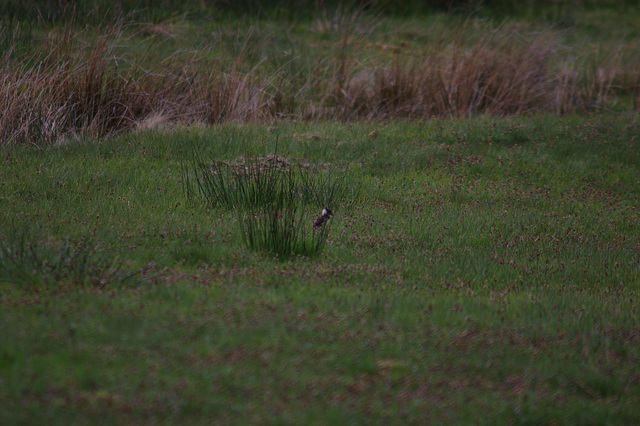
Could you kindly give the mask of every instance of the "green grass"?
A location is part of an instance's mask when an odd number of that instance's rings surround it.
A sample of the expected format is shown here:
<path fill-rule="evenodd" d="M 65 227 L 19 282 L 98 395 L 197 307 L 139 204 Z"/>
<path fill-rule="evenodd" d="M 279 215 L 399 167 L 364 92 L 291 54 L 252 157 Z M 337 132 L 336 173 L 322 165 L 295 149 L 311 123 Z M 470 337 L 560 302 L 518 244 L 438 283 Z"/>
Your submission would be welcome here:
<path fill-rule="evenodd" d="M 594 423 L 633 424 L 640 420 L 639 257 L 640 127 L 634 115 L 602 115 L 584 118 L 539 116 L 529 118 L 336 123 L 279 123 L 273 132 L 265 125 L 227 125 L 209 129 L 194 127 L 127 134 L 103 141 L 78 141 L 44 149 L 31 146 L 4 147 L 0 155 L 0 235 L 4 246 L 37 254 L 6 261 L 6 249 L 0 259 L 0 420 L 1 424 L 138 423 L 480 423 Z M 193 201 L 184 191 L 184 165 L 196 148 L 203 157 L 232 162 L 242 156 L 265 157 L 276 152 L 288 159 L 347 172 L 354 192 L 345 196 L 320 257 L 276 260 L 245 249 L 236 211 Z M 33 280 L 6 280 L 17 261 Z M 83 243 L 88 249 L 81 258 L 70 256 Z M 75 259 L 81 259 L 85 271 L 73 274 Z M 313 215 L 301 225 L 312 232 Z"/>

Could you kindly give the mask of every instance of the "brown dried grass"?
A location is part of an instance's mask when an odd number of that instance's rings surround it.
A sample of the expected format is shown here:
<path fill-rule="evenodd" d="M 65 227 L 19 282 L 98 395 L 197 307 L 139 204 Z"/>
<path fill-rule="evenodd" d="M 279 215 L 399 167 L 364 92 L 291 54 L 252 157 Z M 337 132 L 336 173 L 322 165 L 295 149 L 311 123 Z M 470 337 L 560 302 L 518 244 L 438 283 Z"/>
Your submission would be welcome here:
<path fill-rule="evenodd" d="M 336 27 L 342 38 L 331 57 L 313 62 L 312 66 L 293 76 L 282 68 L 267 67 L 262 60 L 251 64 L 251 37 L 241 43 L 239 55 L 225 63 L 206 52 L 171 54 L 164 58 L 132 57 L 127 55 L 126 25 L 116 23 L 100 29 L 98 36 L 89 37 L 86 32 L 76 31 L 70 26 L 51 32 L 27 54 L 18 55 L 15 49 L 6 49 L 0 60 L 0 105 L 4 106 L 0 119 L 0 143 L 7 145 L 19 143 L 50 143 L 76 136 L 104 137 L 134 128 L 162 124 L 200 122 L 208 126 L 224 122 L 268 121 L 288 118 L 323 119 L 371 119 L 433 117 L 465 118 L 478 114 L 509 115 L 542 111 L 565 114 L 604 109 L 620 93 L 631 94 L 638 109 L 640 77 L 636 67 L 622 64 L 619 56 L 593 57 L 564 62 L 557 57 L 560 41 L 545 32 L 531 35 L 523 34 L 515 27 L 492 29 L 468 48 L 455 40 L 419 57 L 397 53 L 390 65 L 363 61 L 356 55 L 370 41 L 373 24 L 363 26 L 356 11 L 353 16 L 341 15 L 318 28 Z"/>

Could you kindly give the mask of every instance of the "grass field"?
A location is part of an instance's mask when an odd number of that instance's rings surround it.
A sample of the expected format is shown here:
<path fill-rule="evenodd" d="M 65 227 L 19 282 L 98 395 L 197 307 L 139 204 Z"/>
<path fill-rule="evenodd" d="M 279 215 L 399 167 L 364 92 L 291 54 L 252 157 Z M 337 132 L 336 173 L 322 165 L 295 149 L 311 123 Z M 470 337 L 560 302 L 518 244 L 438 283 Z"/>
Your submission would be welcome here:
<path fill-rule="evenodd" d="M 636 115 L 599 116 L 589 118 L 540 116 L 527 118 L 334 123 L 300 123 L 184 128 L 133 133 L 102 141 L 77 141 L 44 150 L 28 145 L 3 149 L 0 188 L 3 282 L 0 286 L 0 424 L 137 423 L 441 423 L 636 423 L 640 418 L 640 331 L 638 313 L 640 263 L 638 123 Z M 212 209 L 184 192 L 185 162 L 195 153 L 225 161 L 274 154 L 276 147 L 280 156 L 317 165 L 330 165 L 346 175 L 353 191 L 332 206 L 336 217 L 321 255 L 283 260 L 244 248 L 237 216 L 231 209 Z"/>
<path fill-rule="evenodd" d="M 360 9 L 350 1 L 280 0 L 221 2 L 166 0 L 88 0 L 73 7 L 46 0 L 0 3 L 0 424 L 640 424 L 640 122 L 639 9 L 633 0 L 581 0 L 569 2 L 436 0 L 421 2 L 377 0 Z M 333 220 L 316 230 L 313 223 L 325 206 L 334 212 Z"/>

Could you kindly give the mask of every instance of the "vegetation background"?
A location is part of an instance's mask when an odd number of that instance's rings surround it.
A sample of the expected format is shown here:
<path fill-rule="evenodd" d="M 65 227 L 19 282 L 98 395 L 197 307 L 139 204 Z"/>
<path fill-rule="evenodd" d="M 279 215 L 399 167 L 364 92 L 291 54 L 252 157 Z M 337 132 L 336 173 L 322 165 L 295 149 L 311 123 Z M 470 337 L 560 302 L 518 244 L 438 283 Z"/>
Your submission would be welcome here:
<path fill-rule="evenodd" d="M 637 423 L 640 419 L 640 327 L 638 321 L 640 259 L 639 202 L 640 8 L 633 1 L 373 1 L 366 4 L 346 1 L 31 1 L 0 1 L 0 424 L 139 423 L 481 423 Z M 313 221 L 326 205 L 336 214 L 328 227 L 314 231 Z"/>

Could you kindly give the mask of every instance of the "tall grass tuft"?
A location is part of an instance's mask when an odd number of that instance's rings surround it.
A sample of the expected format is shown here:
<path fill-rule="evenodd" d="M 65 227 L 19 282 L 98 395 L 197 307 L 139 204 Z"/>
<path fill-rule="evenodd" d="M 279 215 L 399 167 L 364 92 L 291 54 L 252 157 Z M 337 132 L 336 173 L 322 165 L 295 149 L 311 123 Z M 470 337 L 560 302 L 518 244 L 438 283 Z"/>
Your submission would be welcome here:
<path fill-rule="evenodd" d="M 325 206 L 335 206 L 350 190 L 343 177 L 306 163 L 294 163 L 279 155 L 251 158 L 241 158 L 233 162 L 205 162 L 196 154 L 184 167 L 184 189 L 190 199 L 201 199 L 210 207 L 236 211 L 244 244 L 251 250 L 268 252 L 283 260 L 293 255 L 313 256 L 321 252 L 329 234 L 330 222 L 316 231 L 313 227 L 314 220 Z"/>
<path fill-rule="evenodd" d="M 344 198 L 349 194 L 355 194 L 354 189 L 345 183 L 345 176 L 330 168 L 328 169 L 306 163 L 292 163 L 284 157 L 276 155 L 245 159 L 243 156 L 232 162 L 222 161 L 205 161 L 196 152 L 192 159 L 183 165 L 183 183 L 185 192 L 190 199 L 203 198 L 205 203 L 212 208 L 235 209 L 245 209 L 258 208 L 271 203 L 288 203 L 295 199 L 309 205 L 328 206 Z"/>
<path fill-rule="evenodd" d="M 312 226 L 314 218 L 304 206 L 295 200 L 291 199 L 287 202 L 282 204 L 268 204 L 262 207 L 246 211 L 239 214 L 239 221 L 244 244 L 251 250 L 267 252 L 283 260 L 293 255 L 300 255 L 310 257 L 319 254 L 323 249 L 329 234 L 331 221 L 316 231 Z"/>
<path fill-rule="evenodd" d="M 86 238 L 76 241 L 67 240 L 60 242 L 50 242 L 38 241 L 25 230 L 21 232 L 16 231 L 5 235 L 0 235 L 0 281 L 9 282 L 25 285 L 46 285 L 57 284 L 61 282 L 75 286 L 82 286 L 86 285 L 102 287 L 114 282 L 121 282 L 134 275 L 125 276 L 120 261 L 102 252 Z"/>

